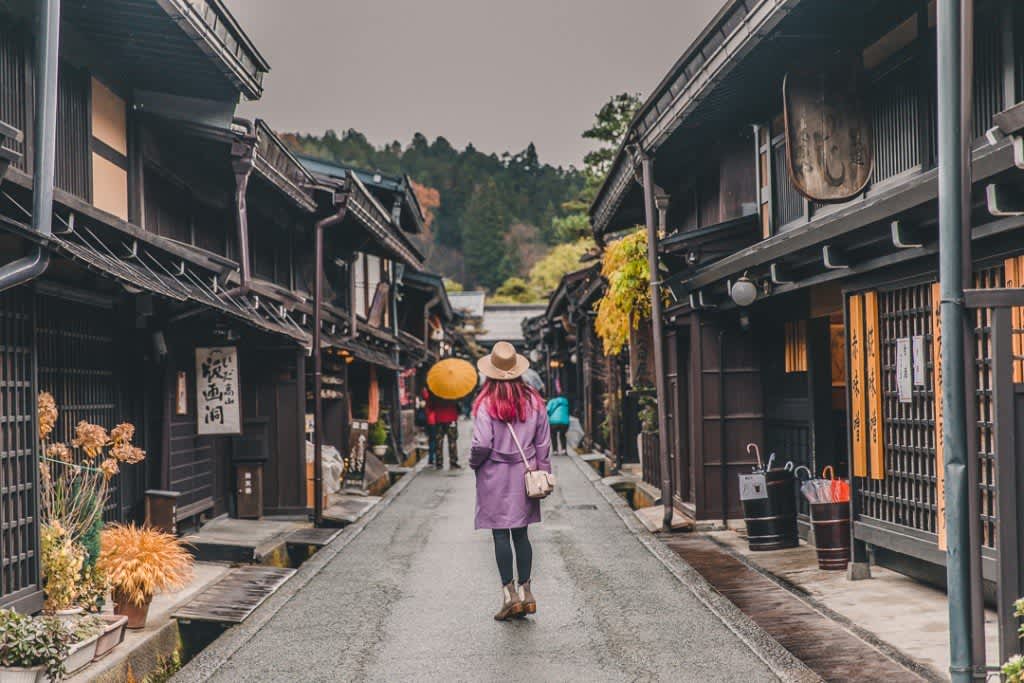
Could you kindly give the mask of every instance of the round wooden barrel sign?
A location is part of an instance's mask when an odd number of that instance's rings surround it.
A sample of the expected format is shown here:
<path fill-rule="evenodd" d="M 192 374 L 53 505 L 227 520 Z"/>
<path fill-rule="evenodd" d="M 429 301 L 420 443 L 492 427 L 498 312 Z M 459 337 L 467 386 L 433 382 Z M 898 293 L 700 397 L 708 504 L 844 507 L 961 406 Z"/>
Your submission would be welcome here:
<path fill-rule="evenodd" d="M 818 68 L 790 72 L 784 77 L 783 90 L 787 164 L 793 185 L 800 194 L 813 201 L 835 203 L 847 201 L 863 191 L 870 179 L 874 163 L 870 121 L 867 117 L 861 91 L 861 67 L 855 59 L 832 60 Z"/>

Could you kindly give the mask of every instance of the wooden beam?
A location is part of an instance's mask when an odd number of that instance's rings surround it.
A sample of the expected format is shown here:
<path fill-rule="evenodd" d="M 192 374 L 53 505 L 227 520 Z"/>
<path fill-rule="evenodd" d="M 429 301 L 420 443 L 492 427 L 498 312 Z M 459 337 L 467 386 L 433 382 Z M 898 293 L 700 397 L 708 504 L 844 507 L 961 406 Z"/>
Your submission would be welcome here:
<path fill-rule="evenodd" d="M 999 217 L 1024 215 L 1024 189 L 1017 185 L 1002 183 L 991 183 L 986 186 L 986 197 L 987 209 L 991 215 Z"/>
<path fill-rule="evenodd" d="M 924 241 L 920 229 L 909 225 L 902 221 L 895 220 L 890 223 L 892 244 L 896 247 L 901 249 L 918 248 L 923 246 Z"/>
<path fill-rule="evenodd" d="M 794 282 L 793 278 L 784 265 L 780 263 L 772 263 L 770 266 L 770 278 L 773 285 L 790 284 Z"/>
<path fill-rule="evenodd" d="M 831 245 L 822 245 L 822 258 L 824 267 L 829 270 L 849 269 L 849 262 L 844 252 L 838 248 Z"/>

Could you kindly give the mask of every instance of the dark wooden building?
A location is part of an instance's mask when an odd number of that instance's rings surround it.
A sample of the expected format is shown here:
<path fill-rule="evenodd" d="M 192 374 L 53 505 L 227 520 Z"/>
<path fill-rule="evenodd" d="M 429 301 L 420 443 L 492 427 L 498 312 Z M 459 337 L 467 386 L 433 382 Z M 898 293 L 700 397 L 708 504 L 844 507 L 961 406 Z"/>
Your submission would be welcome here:
<path fill-rule="evenodd" d="M 359 358 L 358 372 L 338 373 L 334 442 L 343 450 L 351 400 L 364 402 L 376 367 L 388 371 L 379 380 L 397 393 L 396 371 L 432 358 L 430 320 L 444 327 L 453 319 L 439 280 L 411 285 L 408 301 L 399 301 L 403 270 L 420 273 L 421 257 L 407 237 L 423 224 L 408 178 L 389 186 L 345 172 L 336 179 L 312 175 L 264 122 L 235 118 L 239 98 L 257 99 L 267 64 L 219 0 L 89 3 L 48 1 L 0 3 L 0 250 L 6 263 L 37 253 L 45 269 L 0 293 L 0 390 L 5 411 L 0 431 L 0 603 L 31 611 L 40 607 L 38 544 L 36 400 L 40 391 L 52 392 L 61 411 L 54 438 L 68 442 L 79 419 L 110 427 L 127 420 L 137 425 L 136 441 L 149 455 L 139 464 L 124 466 L 113 482 L 108 519 L 142 521 L 148 489 L 176 495 L 176 524 L 190 528 L 218 515 L 306 514 L 312 506 L 307 479 L 306 440 L 315 276 L 314 241 L 317 222 L 347 206 L 347 220 L 329 235 L 323 270 L 329 295 L 322 307 L 324 350 L 341 369 Z M 64 10 L 60 21 L 56 121 L 52 130 L 37 125 L 35 92 L 44 92 L 46 66 L 35 63 L 36 26 L 43 6 Z M 38 230 L 32 207 L 43 165 L 35 161 L 48 139 L 56 144 L 52 232 Z"/>
<path fill-rule="evenodd" d="M 937 406 L 937 274 L 936 61 L 934 4 L 925 2 L 754 2 L 730 1 L 675 64 L 637 114 L 612 169 L 590 212 L 599 242 L 651 219 L 664 233 L 659 253 L 672 301 L 664 313 L 667 390 L 659 404 L 669 421 L 667 437 L 676 511 L 708 524 L 742 517 L 736 477 L 755 464 L 746 451 L 748 442 L 819 473 L 826 464 L 853 478 L 855 560 L 866 563 L 869 545 L 877 561 L 936 582 L 944 580 L 942 453 L 935 448 L 942 421 Z M 975 287 L 1018 286 L 1024 221 L 1006 200 L 1020 184 L 1020 113 L 1024 96 L 1024 14 L 1016 2 L 980 0 L 975 13 L 971 232 Z M 999 506 L 997 498 L 999 462 L 1019 456 L 995 449 L 988 311 L 978 311 L 972 370 L 976 392 L 966 398 L 978 426 L 973 438 L 975 524 L 985 579 L 997 579 Z M 808 192 L 805 175 L 814 171 L 814 136 L 846 136 L 857 149 L 834 157 L 826 175 L 855 183 L 844 197 L 826 197 Z M 816 131 L 803 96 L 817 91 L 834 116 L 817 118 L 835 127 Z M 657 199 L 645 212 L 642 185 L 635 180 L 644 157 L 653 160 L 652 189 Z M 731 295 L 737 282 L 754 286 L 753 302 L 740 307 Z"/>

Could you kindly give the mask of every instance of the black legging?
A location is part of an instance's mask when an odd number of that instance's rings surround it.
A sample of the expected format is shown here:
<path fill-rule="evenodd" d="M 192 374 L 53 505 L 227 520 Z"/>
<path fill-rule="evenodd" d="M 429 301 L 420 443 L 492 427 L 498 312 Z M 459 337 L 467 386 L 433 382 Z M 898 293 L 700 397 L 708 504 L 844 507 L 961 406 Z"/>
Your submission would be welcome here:
<path fill-rule="evenodd" d="M 520 584 L 530 580 L 532 564 L 532 547 L 529 540 L 527 526 L 513 529 L 492 529 L 494 541 L 496 559 L 503 586 L 514 581 L 513 570 L 513 556 L 512 543 L 515 547 L 515 562 Z"/>

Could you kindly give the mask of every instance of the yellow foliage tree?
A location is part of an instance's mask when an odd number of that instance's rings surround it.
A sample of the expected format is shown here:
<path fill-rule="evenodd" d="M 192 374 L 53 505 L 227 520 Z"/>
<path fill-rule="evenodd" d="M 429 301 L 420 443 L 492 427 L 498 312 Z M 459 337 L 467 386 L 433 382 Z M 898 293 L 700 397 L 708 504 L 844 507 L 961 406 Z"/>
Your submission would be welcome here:
<path fill-rule="evenodd" d="M 647 240 L 645 231 L 639 228 L 627 236 L 606 246 L 602 261 L 602 274 L 608 283 L 604 296 L 596 303 L 595 331 L 602 341 L 605 355 L 612 356 L 620 353 L 628 341 L 631 329 L 636 329 L 641 321 L 651 317 L 650 274 L 647 258 Z"/>

